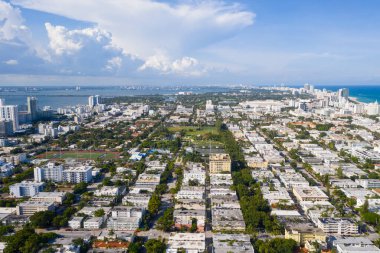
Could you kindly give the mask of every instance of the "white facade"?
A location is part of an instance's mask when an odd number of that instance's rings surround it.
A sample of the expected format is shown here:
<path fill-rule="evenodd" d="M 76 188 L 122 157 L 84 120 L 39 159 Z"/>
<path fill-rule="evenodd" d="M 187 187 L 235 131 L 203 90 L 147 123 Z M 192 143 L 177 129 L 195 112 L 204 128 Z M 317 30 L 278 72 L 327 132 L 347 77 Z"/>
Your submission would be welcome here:
<path fill-rule="evenodd" d="M 92 167 L 90 166 L 82 166 L 78 167 L 71 167 L 63 171 L 64 181 L 68 182 L 69 183 L 79 183 L 83 182 L 88 183 L 92 181 Z"/>
<path fill-rule="evenodd" d="M 85 221 L 84 221 L 83 225 L 84 229 L 97 229 L 101 228 L 102 225 L 104 221 L 103 217 L 94 217 L 89 219 Z"/>
<path fill-rule="evenodd" d="M 351 235 L 358 234 L 358 225 L 354 224 L 356 223 L 350 219 L 330 218 L 319 218 L 318 221 L 317 226 L 322 229 L 325 233 L 330 234 L 347 235 Z"/>
<path fill-rule="evenodd" d="M 23 182 L 14 184 L 9 187 L 10 195 L 17 198 L 26 197 L 32 197 L 39 193 L 39 192 L 43 190 L 44 183 L 40 182 L 41 183 L 36 182 L 24 181 Z"/>
<path fill-rule="evenodd" d="M 57 166 L 53 163 L 48 163 L 46 166 L 42 167 L 38 167 L 34 168 L 34 180 L 37 182 L 47 181 L 58 182 L 62 182 L 63 180 L 63 166 L 61 165 L 57 165 Z"/>
<path fill-rule="evenodd" d="M 3 105 L 1 106 L 0 107 L 0 120 L 8 120 L 12 121 L 13 125 L 13 130 L 16 131 L 19 129 L 19 125 L 18 110 L 18 106 L 14 105 Z"/>

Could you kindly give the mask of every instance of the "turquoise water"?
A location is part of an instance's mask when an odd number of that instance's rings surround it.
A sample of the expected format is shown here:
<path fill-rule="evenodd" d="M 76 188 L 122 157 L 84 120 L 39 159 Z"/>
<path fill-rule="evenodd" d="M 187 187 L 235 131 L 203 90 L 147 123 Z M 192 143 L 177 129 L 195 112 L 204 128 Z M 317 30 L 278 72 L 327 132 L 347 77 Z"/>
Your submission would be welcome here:
<path fill-rule="evenodd" d="M 326 88 L 327 90 L 336 91 L 341 88 L 348 88 L 350 93 L 350 97 L 355 97 L 359 100 L 357 101 L 368 103 L 378 101 L 380 102 L 380 86 L 374 86 L 376 85 L 370 86 L 366 85 L 348 86 L 320 86 L 316 85 L 316 88 L 321 89 Z"/>

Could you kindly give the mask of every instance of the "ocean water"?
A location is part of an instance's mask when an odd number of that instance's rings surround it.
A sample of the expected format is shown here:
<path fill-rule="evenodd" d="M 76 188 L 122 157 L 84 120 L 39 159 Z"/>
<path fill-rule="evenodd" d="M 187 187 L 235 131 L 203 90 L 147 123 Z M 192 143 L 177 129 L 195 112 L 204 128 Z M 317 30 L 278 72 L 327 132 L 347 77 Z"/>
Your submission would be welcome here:
<path fill-rule="evenodd" d="M 348 88 L 349 90 L 349 95 L 358 99 L 358 101 L 368 103 L 375 102 L 376 100 L 380 102 L 380 84 L 379 86 L 373 85 L 363 85 L 347 86 L 341 85 L 343 86 L 322 86 L 316 85 L 315 87 L 319 89 L 321 89 L 326 88 L 327 90 L 336 91 L 341 88 Z"/>

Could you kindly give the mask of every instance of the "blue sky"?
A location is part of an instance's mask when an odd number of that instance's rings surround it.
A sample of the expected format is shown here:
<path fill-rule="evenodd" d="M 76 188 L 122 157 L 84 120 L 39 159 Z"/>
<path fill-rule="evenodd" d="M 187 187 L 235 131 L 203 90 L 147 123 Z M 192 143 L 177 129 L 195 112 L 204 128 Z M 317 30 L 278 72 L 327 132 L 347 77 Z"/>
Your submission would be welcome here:
<path fill-rule="evenodd" d="M 378 13 L 380 2 L 376 0 L 359 1 L 355 0 L 289 0 L 285 1 L 273 0 L 177 0 L 100 0 L 0 0 L 0 85 L 71 84 L 227 84 L 300 84 L 307 82 L 318 84 L 380 84 L 380 17 Z"/>

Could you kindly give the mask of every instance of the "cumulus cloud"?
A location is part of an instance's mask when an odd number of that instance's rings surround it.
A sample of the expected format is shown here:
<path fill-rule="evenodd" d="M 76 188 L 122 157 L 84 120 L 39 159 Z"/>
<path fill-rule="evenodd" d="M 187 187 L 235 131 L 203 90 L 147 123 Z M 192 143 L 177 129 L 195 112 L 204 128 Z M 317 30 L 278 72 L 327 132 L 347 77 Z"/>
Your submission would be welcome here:
<path fill-rule="evenodd" d="M 82 29 L 75 29 L 71 30 L 63 26 L 55 26 L 49 23 L 45 24 L 49 40 L 49 52 L 53 60 L 52 63 L 58 69 L 60 74 L 87 75 L 97 75 L 114 73 L 123 67 L 123 62 L 127 61 L 132 62 L 136 61 L 135 69 L 137 68 L 137 64 L 141 64 L 138 60 L 124 53 L 122 49 L 117 47 L 112 44 L 112 38 L 111 34 L 97 27 L 93 27 Z"/>
<path fill-rule="evenodd" d="M 83 0 L 79 1 L 75 0 L 15 0 L 11 2 L 23 7 L 55 14 L 78 20 L 92 22 L 112 34 L 114 43 L 123 48 L 125 52 L 144 58 L 152 57 L 158 49 L 170 52 L 170 57 L 174 58 L 183 57 L 188 51 L 203 47 L 210 44 L 232 36 L 253 23 L 255 14 L 245 10 L 238 4 L 228 4 L 219 0 L 189 1 L 185 3 L 171 4 L 150 0 L 109 0 L 105 3 L 104 1 Z"/>
<path fill-rule="evenodd" d="M 177 74 L 183 76 L 199 76 L 206 73 L 206 68 L 199 63 L 197 59 L 190 57 L 183 57 L 179 59 L 173 61 L 164 53 L 160 52 L 148 58 L 145 62 L 139 69 L 140 71 L 151 70 L 155 70 L 163 74 Z"/>
<path fill-rule="evenodd" d="M 24 25 L 24 21 L 18 8 L 14 8 L 8 3 L 0 1 L 0 41 L 4 42 L 5 41 L 9 41 L 13 40 L 18 37 L 23 38 L 27 37 L 27 32 L 28 28 Z"/>
<path fill-rule="evenodd" d="M 24 43 L 34 50 L 39 57 L 45 61 L 38 66 L 49 74 L 70 75 L 143 75 L 153 74 L 176 75 L 185 77 L 205 75 L 212 68 L 202 63 L 203 59 L 199 58 L 198 50 L 235 35 L 241 30 L 253 24 L 255 14 L 244 9 L 241 5 L 228 3 L 221 0 L 208 0 L 179 2 L 170 4 L 153 0 L 111 0 L 105 1 L 81 0 L 9 0 L 13 5 L 6 3 L 2 4 L 12 11 L 11 17 L 19 32 L 29 30 L 23 24 L 20 10 L 14 6 L 50 13 L 79 21 L 90 22 L 93 26 L 83 29 L 70 29 L 62 25 L 50 23 L 45 24 L 48 40 L 48 47 L 41 48 L 30 42 Z M 7 37 L 15 37 L 16 32 L 8 28 Z M 0 11 L 0 20 L 3 15 Z"/>

